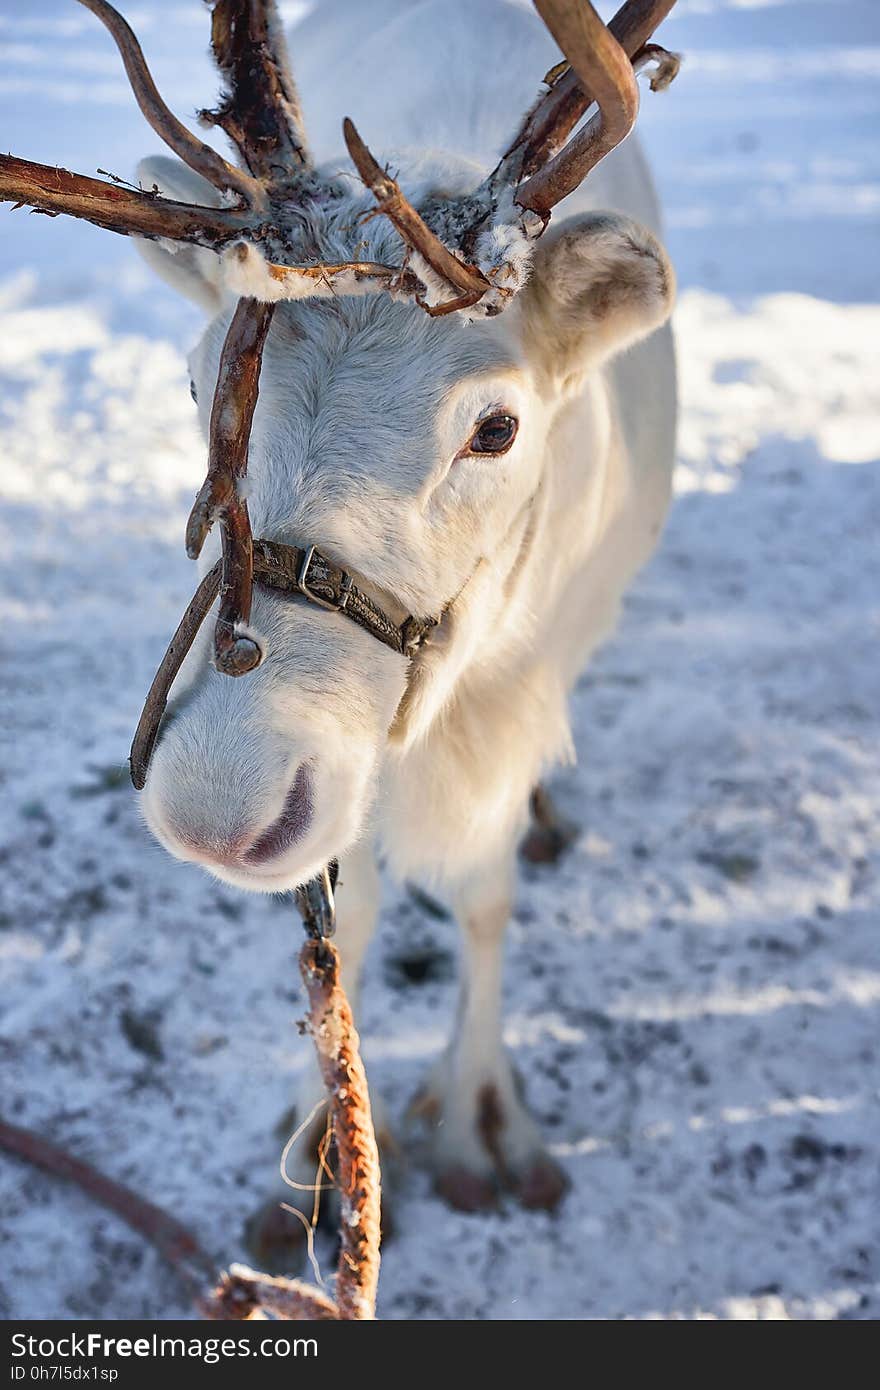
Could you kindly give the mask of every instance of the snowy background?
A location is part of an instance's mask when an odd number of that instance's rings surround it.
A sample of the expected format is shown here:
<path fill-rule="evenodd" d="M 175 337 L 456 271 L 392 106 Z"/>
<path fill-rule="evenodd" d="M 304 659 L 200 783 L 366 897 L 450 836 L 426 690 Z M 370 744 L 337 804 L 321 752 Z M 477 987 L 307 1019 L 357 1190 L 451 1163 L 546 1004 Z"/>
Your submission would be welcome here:
<path fill-rule="evenodd" d="M 507 1038 L 572 1188 L 558 1214 L 455 1215 L 440 1205 L 415 1157 L 396 1188 L 396 1238 L 385 1250 L 379 1304 L 383 1318 L 871 1318 L 880 1315 L 879 941 L 878 936 L 880 459 L 880 14 L 874 0 L 683 0 L 661 36 L 688 59 L 668 96 L 644 99 L 641 129 L 657 174 L 682 291 L 676 319 L 684 397 L 676 501 L 660 552 L 632 592 L 619 633 L 577 688 L 581 764 L 554 784 L 583 833 L 561 867 L 524 872 L 506 961 Z M 198 318 L 149 278 L 125 240 L 71 223 L 0 210 L 0 711 L 0 1112 L 53 1138 L 177 1213 L 227 1260 L 244 1256 L 242 1228 L 276 1171 L 277 1136 L 307 1044 L 297 1036 L 299 923 L 287 904 L 233 893 L 163 855 L 143 831 L 123 764 L 143 693 L 193 585 L 181 529 L 204 464 L 183 360 Z M 0 112 L 5 150 L 90 172 L 99 166 L 126 175 L 157 142 L 135 111 L 114 48 L 93 17 L 67 0 L 0 0 Z M 79 1194 L 0 1156 L 0 1316 L 169 1318 L 190 1311 L 156 1254 Z M 382 930 L 369 959 L 362 1024 L 369 1072 L 397 1118 L 443 1041 L 454 1003 L 455 927 L 390 887 Z M 128 0 L 159 86 L 183 117 L 214 97 L 198 0 Z"/>

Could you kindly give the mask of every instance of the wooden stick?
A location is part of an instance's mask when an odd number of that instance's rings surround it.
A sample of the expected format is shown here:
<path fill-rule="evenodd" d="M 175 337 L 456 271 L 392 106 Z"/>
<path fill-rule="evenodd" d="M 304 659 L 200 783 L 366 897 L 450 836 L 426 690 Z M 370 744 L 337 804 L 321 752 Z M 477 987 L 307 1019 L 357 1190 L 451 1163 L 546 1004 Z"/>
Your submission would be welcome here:
<path fill-rule="evenodd" d="M 235 1263 L 220 1278 L 215 1288 L 201 1302 L 201 1310 L 209 1320 L 249 1320 L 265 1312 L 280 1320 L 340 1320 L 338 1306 L 330 1296 L 302 1281 L 270 1276 Z"/>
<path fill-rule="evenodd" d="M 87 1162 L 74 1157 L 56 1145 L 35 1133 L 0 1119 L 0 1149 L 54 1176 L 74 1183 L 85 1193 L 113 1212 L 152 1243 L 181 1276 L 193 1294 L 205 1288 L 205 1281 L 215 1278 L 216 1264 L 202 1249 L 194 1235 L 171 1215 L 125 1186 L 107 1177 Z"/>
<path fill-rule="evenodd" d="M 359 1049 L 359 1040 L 349 1005 L 339 981 L 339 953 L 327 939 L 307 939 L 300 954 L 300 968 L 309 998 L 309 1025 L 329 1102 L 337 1149 L 337 1180 L 341 1201 L 341 1245 L 337 1271 L 336 1296 L 340 1319 L 374 1319 L 380 1257 L 380 1169 L 366 1076 Z"/>
<path fill-rule="evenodd" d="M 178 1272 L 205 1318 L 248 1320 L 266 1315 L 283 1320 L 373 1320 L 379 1268 L 380 1218 L 380 1171 L 366 1078 L 350 1007 L 339 980 L 339 954 L 329 941 L 310 938 L 303 945 L 299 962 L 309 1001 L 309 1026 L 328 1096 L 337 1149 L 341 1213 L 340 1248 L 335 1297 L 299 1280 L 279 1279 L 235 1264 L 224 1274 L 188 1229 L 162 1209 L 33 1132 L 0 1120 L 0 1149 L 55 1176 L 72 1182 L 149 1240 Z"/>

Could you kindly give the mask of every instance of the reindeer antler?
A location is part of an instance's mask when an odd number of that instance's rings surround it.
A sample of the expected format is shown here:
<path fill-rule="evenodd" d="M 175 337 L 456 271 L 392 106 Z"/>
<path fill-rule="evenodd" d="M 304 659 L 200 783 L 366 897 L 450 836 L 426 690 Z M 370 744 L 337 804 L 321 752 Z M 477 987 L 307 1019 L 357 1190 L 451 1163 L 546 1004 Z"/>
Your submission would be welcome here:
<path fill-rule="evenodd" d="M 229 163 L 190 132 L 173 114 L 161 98 L 148 68 L 137 38 L 123 17 L 105 0 L 78 0 L 99 18 L 116 42 L 135 98 L 144 116 L 155 131 L 181 160 L 220 190 L 231 190 L 239 194 L 251 205 L 259 203 L 262 189 L 258 181 Z"/>
<path fill-rule="evenodd" d="M 296 174 L 311 168 L 297 92 L 290 68 L 285 37 L 274 1 L 215 0 L 213 5 L 211 42 L 215 60 L 229 87 L 216 111 L 200 111 L 200 120 L 221 127 L 238 148 L 239 153 L 256 179 L 284 185 L 290 183 Z"/>
<path fill-rule="evenodd" d="M 521 206 L 546 214 L 568 193 L 578 186 L 597 163 L 628 136 L 634 126 L 639 104 L 638 91 L 631 62 L 621 46 L 590 5 L 572 6 L 557 0 L 535 0 L 536 7 L 567 58 L 571 68 L 598 105 L 598 112 L 582 130 L 549 162 L 516 191 L 516 200 Z"/>
<path fill-rule="evenodd" d="M 244 297 L 238 303 L 222 348 L 210 423 L 208 474 L 192 508 L 186 531 L 186 548 L 190 559 L 197 559 L 215 518 L 222 517 L 223 556 L 219 614 L 215 628 L 214 659 L 218 670 L 233 676 L 244 674 L 259 664 L 263 655 L 255 636 L 244 629 L 250 617 L 253 576 L 252 538 L 246 500 L 241 496 L 240 485 L 246 471 L 250 433 L 258 395 L 262 351 L 275 306 Z"/>
<path fill-rule="evenodd" d="M 554 26 L 553 16 L 546 21 L 566 54 L 566 60 L 549 75 L 548 90 L 527 114 L 511 144 L 488 182 L 494 186 L 524 184 L 520 192 L 526 193 L 528 178 L 547 166 L 563 145 L 595 99 L 592 84 L 592 74 L 586 76 L 581 65 L 571 61 L 571 55 Z M 676 0 L 628 0 L 607 25 L 608 32 L 635 66 L 637 58 L 658 26 L 673 8 Z M 542 15 L 545 6 L 536 4 Z M 569 191 L 585 176 L 585 171 Z"/>
<path fill-rule="evenodd" d="M 346 117 L 343 123 L 343 134 L 349 154 L 363 182 L 377 199 L 378 210 L 392 222 L 405 244 L 421 258 L 439 278 L 458 292 L 454 300 L 438 306 L 424 305 L 428 312 L 434 314 L 446 313 L 475 304 L 490 287 L 490 283 L 477 268 L 466 264 L 451 252 L 425 222 L 401 191 L 399 185 L 377 162 L 359 135 L 352 121 Z"/>
<path fill-rule="evenodd" d="M 676 0 L 627 0 L 606 29 L 588 0 L 535 0 L 536 8 L 566 57 L 548 76 L 548 90 L 532 108 L 496 168 L 475 192 L 459 202 L 438 202 L 424 215 L 409 202 L 395 179 L 377 162 L 348 118 L 342 130 L 353 164 L 377 203 L 374 215 L 387 216 L 407 250 L 402 266 L 371 262 L 303 263 L 289 214 L 292 203 L 342 198 L 344 182 L 318 178 L 308 155 L 301 113 L 276 0 L 208 0 L 212 11 L 212 50 L 226 87 L 216 111 L 199 113 L 202 120 L 226 131 L 246 168 L 231 164 L 183 125 L 161 99 L 134 32 L 108 0 L 78 0 L 101 20 L 117 44 L 136 100 L 147 121 L 175 154 L 223 195 L 222 206 L 188 204 L 8 155 L 0 155 L 0 198 L 51 215 L 68 214 L 121 234 L 191 243 L 221 255 L 227 289 L 243 294 L 224 342 L 211 418 L 208 472 L 187 526 L 187 551 L 196 557 L 214 520 L 223 524 L 223 559 L 214 650 L 217 669 L 234 676 L 250 670 L 263 659 L 258 640 L 248 629 L 253 578 L 252 537 L 242 489 L 263 351 L 275 301 L 324 295 L 384 292 L 414 300 L 429 313 L 498 314 L 523 283 L 533 241 L 545 230 L 552 209 L 631 131 L 639 107 L 634 71 L 650 60 L 660 65 L 652 86 L 667 85 L 677 70 L 677 59 L 647 41 Z M 208 589 L 203 589 L 199 620 L 183 624 L 166 658 L 155 702 L 161 705 L 182 659 L 203 615 Z M 571 134 L 594 101 L 599 110 L 579 132 Z M 497 247 L 520 245 L 518 262 Z"/>
<path fill-rule="evenodd" d="M 492 245 L 491 233 L 504 225 L 499 211 L 508 193 L 521 216 L 518 231 L 529 240 L 542 235 L 554 206 L 581 184 L 592 168 L 631 133 L 639 107 L 635 74 L 648 60 L 662 65 L 662 77 L 651 84 L 655 91 L 669 84 L 678 71 L 679 59 L 647 40 L 674 6 L 676 0 L 627 0 L 606 28 L 589 0 L 534 0 L 535 7 L 566 57 L 548 76 L 549 90 L 530 111 L 496 169 L 467 200 L 473 210 L 469 225 L 457 227 L 460 246 Z M 498 313 L 522 282 L 505 287 L 510 265 L 473 264 L 454 254 L 404 197 L 395 181 L 382 170 L 360 138 L 351 120 L 345 119 L 343 131 L 349 153 L 363 181 L 377 199 L 379 211 L 388 216 L 411 251 L 454 291 L 454 297 L 438 305 L 419 301 L 432 314 L 448 312 L 479 305 L 485 313 Z M 571 132 L 594 102 L 599 108 L 592 120 L 569 141 Z M 454 208 L 447 215 L 433 214 L 441 222 L 461 224 Z"/>

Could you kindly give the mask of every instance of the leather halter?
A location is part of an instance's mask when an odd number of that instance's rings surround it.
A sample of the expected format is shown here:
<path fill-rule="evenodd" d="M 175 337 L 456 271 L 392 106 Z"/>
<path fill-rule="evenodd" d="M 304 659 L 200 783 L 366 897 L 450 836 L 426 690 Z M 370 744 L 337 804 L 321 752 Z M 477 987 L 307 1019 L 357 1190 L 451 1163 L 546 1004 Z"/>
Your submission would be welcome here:
<path fill-rule="evenodd" d="M 253 541 L 253 581 L 268 589 L 295 594 L 328 611 L 343 615 L 407 660 L 412 659 L 427 640 L 440 618 L 420 619 L 410 615 L 399 625 L 359 587 L 345 570 L 329 561 L 315 546 L 301 548 L 261 538 Z M 136 789 L 142 791 L 172 685 L 201 625 L 219 593 L 222 566 L 219 560 L 201 581 L 169 645 L 150 688 L 134 736 L 129 757 L 131 779 Z"/>
<path fill-rule="evenodd" d="M 408 658 L 412 657 L 439 621 L 435 618 L 421 620 L 409 615 L 400 626 L 395 624 L 377 603 L 353 582 L 350 575 L 327 559 L 313 546 L 304 549 L 258 538 L 253 544 L 254 580 L 265 587 L 302 595 L 317 606 L 343 614 L 393 650 Z"/>

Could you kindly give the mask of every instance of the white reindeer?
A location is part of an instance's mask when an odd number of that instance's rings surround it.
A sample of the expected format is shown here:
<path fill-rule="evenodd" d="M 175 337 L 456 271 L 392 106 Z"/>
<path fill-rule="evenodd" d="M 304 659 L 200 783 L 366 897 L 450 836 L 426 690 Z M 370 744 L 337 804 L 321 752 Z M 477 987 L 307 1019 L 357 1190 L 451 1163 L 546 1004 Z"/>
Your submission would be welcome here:
<path fill-rule="evenodd" d="M 259 634 L 267 659 L 243 679 L 231 680 L 212 666 L 210 637 L 200 633 L 178 677 L 146 783 L 142 804 L 148 826 L 170 853 L 257 893 L 293 889 L 339 857 L 338 932 L 346 988 L 353 999 L 378 907 L 377 845 L 396 875 L 440 885 L 450 895 L 463 935 L 463 985 L 453 1036 L 422 1093 L 438 1190 L 466 1210 L 491 1204 L 500 1184 L 530 1206 L 553 1207 L 565 1186 L 519 1093 L 502 1041 L 500 998 L 502 946 L 514 891 L 517 845 L 527 824 L 530 793 L 549 767 L 573 755 L 567 705 L 572 683 L 615 622 L 624 589 L 656 545 L 669 501 L 675 424 L 671 265 L 657 239 L 658 211 L 648 171 L 632 140 L 609 157 L 558 209 L 546 236 L 507 244 L 515 297 L 503 314 L 430 316 L 400 295 L 350 293 L 346 282 L 331 296 L 294 298 L 277 305 L 266 342 L 249 450 L 247 502 L 254 534 L 296 546 L 316 543 L 399 621 L 408 613 L 441 617 L 430 639 L 411 663 L 341 615 L 257 586 L 248 630 Z M 530 9 L 502 0 L 377 0 L 367 11 L 355 0 L 324 0 L 290 39 L 321 178 L 350 167 L 337 140 L 341 107 L 396 144 L 390 160 L 413 206 L 470 193 L 504 149 L 524 100 L 559 54 Z M 151 266 L 211 315 L 189 367 L 205 431 L 236 292 L 270 298 L 263 257 L 240 251 L 235 276 L 214 249 L 165 239 L 140 243 Z M 343 197 L 290 209 L 306 257 L 323 263 L 400 261 L 400 239 L 356 178 Z M 141 184 L 179 202 L 224 208 L 230 198 L 177 160 L 156 157 L 140 166 Z M 308 1073 L 299 1102 L 305 1115 L 321 1093 L 317 1074 Z M 440 293 L 422 259 L 413 257 L 430 301 Z M 201 560 L 204 574 L 220 552 L 208 545 Z M 264 1245 L 281 1233 L 269 1220 Z"/>

